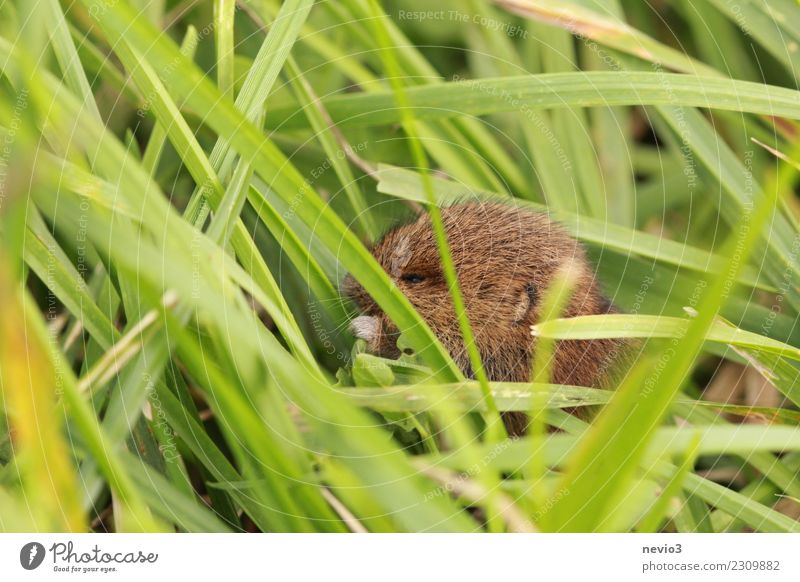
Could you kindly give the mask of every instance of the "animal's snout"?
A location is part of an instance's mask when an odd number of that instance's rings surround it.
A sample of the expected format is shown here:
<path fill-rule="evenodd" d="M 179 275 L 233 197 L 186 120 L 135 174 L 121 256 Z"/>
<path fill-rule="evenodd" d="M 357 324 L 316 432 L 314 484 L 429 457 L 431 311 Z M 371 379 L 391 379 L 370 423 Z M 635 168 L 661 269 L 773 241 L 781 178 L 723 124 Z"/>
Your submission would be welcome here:
<path fill-rule="evenodd" d="M 350 323 L 350 331 L 356 338 L 365 340 L 372 348 L 376 345 L 380 332 L 380 323 L 377 317 L 364 315 L 354 318 Z"/>

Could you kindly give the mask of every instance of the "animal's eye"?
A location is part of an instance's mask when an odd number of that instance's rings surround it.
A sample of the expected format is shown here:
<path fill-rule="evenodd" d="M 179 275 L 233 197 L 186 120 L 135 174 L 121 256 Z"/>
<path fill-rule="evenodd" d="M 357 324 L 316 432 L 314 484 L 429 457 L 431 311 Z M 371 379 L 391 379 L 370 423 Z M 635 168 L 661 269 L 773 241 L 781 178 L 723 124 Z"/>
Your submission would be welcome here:
<path fill-rule="evenodd" d="M 411 274 L 403 275 L 402 278 L 403 281 L 413 284 L 417 284 L 425 280 L 424 276 L 417 274 Z"/>

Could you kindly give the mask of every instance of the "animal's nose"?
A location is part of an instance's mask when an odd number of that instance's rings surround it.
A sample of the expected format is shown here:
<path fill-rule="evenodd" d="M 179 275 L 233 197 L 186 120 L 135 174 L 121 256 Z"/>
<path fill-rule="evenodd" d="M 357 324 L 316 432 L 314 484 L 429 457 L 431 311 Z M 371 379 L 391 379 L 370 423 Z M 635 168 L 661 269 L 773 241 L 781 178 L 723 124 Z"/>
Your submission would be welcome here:
<path fill-rule="evenodd" d="M 350 331 L 356 338 L 365 340 L 370 344 L 374 343 L 378 337 L 380 328 L 380 324 L 377 318 L 373 316 L 362 315 L 355 318 L 350 322 Z"/>

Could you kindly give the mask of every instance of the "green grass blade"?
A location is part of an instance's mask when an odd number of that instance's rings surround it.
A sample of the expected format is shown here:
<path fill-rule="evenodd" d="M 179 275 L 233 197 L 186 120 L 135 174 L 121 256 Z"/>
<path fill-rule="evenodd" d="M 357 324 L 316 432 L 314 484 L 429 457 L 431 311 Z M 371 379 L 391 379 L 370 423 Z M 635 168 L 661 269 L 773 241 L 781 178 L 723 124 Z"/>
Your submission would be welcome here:
<path fill-rule="evenodd" d="M 712 77 L 652 72 L 621 72 L 590 71 L 575 73 L 559 73 L 471 80 L 407 88 L 409 106 L 420 120 L 444 119 L 464 115 L 482 115 L 528 108 L 532 110 L 571 107 L 601 107 L 631 105 L 665 105 L 678 104 L 688 107 L 699 107 L 800 119 L 800 98 L 797 91 L 763 84 Z M 398 123 L 401 113 L 392 106 L 392 93 L 382 92 L 329 97 L 322 102 L 334 123 L 341 126 L 367 127 Z M 290 107 L 274 110 L 273 118 L 283 131 L 307 127 L 307 122 L 299 109 Z M 278 126 L 268 119 L 266 126 L 273 129 Z"/>
<path fill-rule="evenodd" d="M 214 0 L 213 6 L 214 12 L 214 34 L 216 53 L 217 85 L 224 97 L 232 100 L 234 96 L 234 22 L 236 7 L 236 0 Z"/>

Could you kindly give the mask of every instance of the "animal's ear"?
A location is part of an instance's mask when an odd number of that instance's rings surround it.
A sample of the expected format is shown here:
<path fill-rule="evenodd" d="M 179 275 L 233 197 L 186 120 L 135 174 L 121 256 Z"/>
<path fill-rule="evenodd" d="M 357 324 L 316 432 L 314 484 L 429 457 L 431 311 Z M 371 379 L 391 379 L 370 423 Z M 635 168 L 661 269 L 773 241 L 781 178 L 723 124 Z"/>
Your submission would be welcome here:
<path fill-rule="evenodd" d="M 535 287 L 533 283 L 528 283 L 517 295 L 513 315 L 513 324 L 521 324 L 528 320 L 531 312 L 535 306 L 537 298 Z"/>

